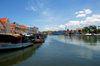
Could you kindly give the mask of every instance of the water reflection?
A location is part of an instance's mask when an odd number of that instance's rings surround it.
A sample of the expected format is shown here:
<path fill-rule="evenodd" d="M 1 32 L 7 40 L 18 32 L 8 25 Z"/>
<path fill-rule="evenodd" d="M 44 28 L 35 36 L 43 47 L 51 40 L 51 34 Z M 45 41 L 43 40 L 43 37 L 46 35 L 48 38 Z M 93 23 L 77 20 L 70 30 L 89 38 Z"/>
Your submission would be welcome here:
<path fill-rule="evenodd" d="M 27 48 L 15 51 L 12 52 L 0 53 L 0 66 L 10 66 L 14 64 L 18 64 L 18 63 L 23 61 L 31 57 L 35 52 L 41 45 L 42 44 L 35 44 L 35 45 Z"/>
<path fill-rule="evenodd" d="M 100 66 L 100 39 L 96 37 L 92 36 L 91 37 L 89 36 L 71 36 L 55 35 L 51 35 L 50 37 L 49 35 L 45 42 L 41 45 L 42 44 L 37 44 L 31 47 L 25 48 L 25 49 L 12 52 L 4 53 L 0 53 L 0 66 L 6 66 L 10 65 L 9 66 L 13 65 L 18 66 Z"/>
<path fill-rule="evenodd" d="M 84 46 L 86 44 L 91 46 L 95 46 L 99 44 L 100 40 L 100 38 L 98 38 L 95 36 L 64 36 L 65 42 L 69 42 L 67 41 L 77 43 L 79 44 L 84 43 Z"/>
<path fill-rule="evenodd" d="M 98 40 L 95 36 L 81 36 L 77 38 L 79 39 L 78 40 L 82 41 L 86 43 L 91 46 L 96 46 L 98 44 L 96 44 Z"/>
<path fill-rule="evenodd" d="M 67 44 L 71 44 L 79 46 L 83 46 L 88 48 L 96 50 L 100 50 L 100 36 L 65 36 L 61 35 L 63 36 L 56 36 L 55 40 L 57 40 L 63 42 Z"/>

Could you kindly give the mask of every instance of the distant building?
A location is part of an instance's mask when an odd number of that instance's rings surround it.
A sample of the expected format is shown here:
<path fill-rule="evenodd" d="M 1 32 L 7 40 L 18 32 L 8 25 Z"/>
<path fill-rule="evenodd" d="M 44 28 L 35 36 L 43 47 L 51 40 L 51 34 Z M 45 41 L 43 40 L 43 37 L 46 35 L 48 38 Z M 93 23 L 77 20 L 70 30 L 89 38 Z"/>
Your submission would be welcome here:
<path fill-rule="evenodd" d="M 48 34 L 52 34 L 52 31 L 48 31 Z"/>
<path fill-rule="evenodd" d="M 76 31 L 77 34 L 82 34 L 82 32 L 83 28 L 77 28 Z"/>
<path fill-rule="evenodd" d="M 100 26 L 97 26 L 97 29 L 100 29 Z"/>
<path fill-rule="evenodd" d="M 55 31 L 51 33 L 54 35 L 64 35 L 65 33 L 65 31 L 61 31 L 63 30 L 59 31 Z"/>
<path fill-rule="evenodd" d="M 10 33 L 10 22 L 8 18 L 0 18 L 0 22 L 1 22 L 3 28 L 3 32 L 8 33 Z"/>
<path fill-rule="evenodd" d="M 82 31 L 84 29 L 82 28 L 78 28 L 75 30 L 80 31 L 78 30 Z"/>

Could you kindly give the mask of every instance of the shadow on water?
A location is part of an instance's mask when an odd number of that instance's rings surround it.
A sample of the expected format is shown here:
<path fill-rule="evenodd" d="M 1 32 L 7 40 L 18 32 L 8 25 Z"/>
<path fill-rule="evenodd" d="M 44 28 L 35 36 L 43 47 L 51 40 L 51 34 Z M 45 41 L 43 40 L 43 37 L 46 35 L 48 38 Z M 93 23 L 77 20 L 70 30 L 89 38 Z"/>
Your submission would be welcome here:
<path fill-rule="evenodd" d="M 42 45 L 40 44 L 36 44 L 33 46 L 22 49 L 14 51 L 4 53 L 0 53 L 0 66 L 10 66 L 14 64 L 17 64 L 29 58 L 34 54 L 35 54 L 35 51 Z"/>

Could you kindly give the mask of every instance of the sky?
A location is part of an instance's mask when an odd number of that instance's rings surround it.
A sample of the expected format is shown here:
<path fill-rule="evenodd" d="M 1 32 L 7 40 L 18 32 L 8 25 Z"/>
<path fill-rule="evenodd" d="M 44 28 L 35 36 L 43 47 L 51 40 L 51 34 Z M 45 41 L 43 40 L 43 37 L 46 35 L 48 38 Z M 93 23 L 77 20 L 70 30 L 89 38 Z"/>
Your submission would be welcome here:
<path fill-rule="evenodd" d="M 22 24 L 27 26 L 34 27 L 34 26 L 38 27 L 40 31 L 55 30 L 53 31 L 58 30 L 64 30 L 65 28 L 68 29 L 72 29 L 81 28 L 86 26 L 93 25 L 100 26 L 100 0 L 0 0 L 0 18 L 9 18 L 10 22 L 11 23 L 15 22 L 22 25 Z"/>

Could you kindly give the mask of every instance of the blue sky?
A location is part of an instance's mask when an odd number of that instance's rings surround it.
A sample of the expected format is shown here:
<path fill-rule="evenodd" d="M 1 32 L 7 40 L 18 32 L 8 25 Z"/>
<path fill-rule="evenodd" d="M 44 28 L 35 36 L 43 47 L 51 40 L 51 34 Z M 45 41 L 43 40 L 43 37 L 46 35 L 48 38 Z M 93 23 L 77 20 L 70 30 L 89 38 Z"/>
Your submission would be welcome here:
<path fill-rule="evenodd" d="M 40 27 L 38 28 L 42 31 L 43 30 L 63 30 L 67 25 L 67 28 L 71 29 L 75 29 L 79 27 L 82 27 L 90 25 L 95 25 L 99 26 L 100 22 L 100 0 L 0 0 L 0 18 L 9 18 L 9 19 L 11 23 L 13 22 L 17 22 L 19 24 L 23 24 L 29 26 L 35 26 Z M 93 19 L 92 21 L 90 20 Z"/>

